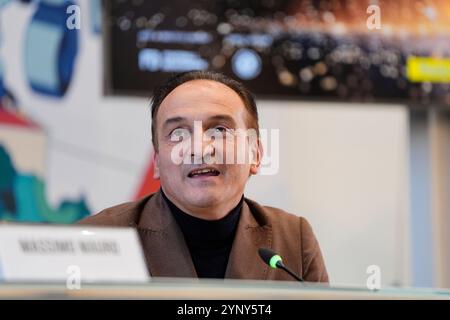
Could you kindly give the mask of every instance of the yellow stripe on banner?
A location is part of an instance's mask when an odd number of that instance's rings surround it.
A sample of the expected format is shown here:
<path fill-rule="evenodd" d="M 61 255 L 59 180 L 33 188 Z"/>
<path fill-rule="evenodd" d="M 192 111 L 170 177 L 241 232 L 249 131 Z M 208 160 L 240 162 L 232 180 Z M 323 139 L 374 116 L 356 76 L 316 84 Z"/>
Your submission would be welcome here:
<path fill-rule="evenodd" d="M 422 57 L 410 56 L 407 60 L 406 70 L 407 72 L 407 79 L 412 82 L 423 82 L 446 83 L 450 83 L 450 58 L 444 58 Z"/>

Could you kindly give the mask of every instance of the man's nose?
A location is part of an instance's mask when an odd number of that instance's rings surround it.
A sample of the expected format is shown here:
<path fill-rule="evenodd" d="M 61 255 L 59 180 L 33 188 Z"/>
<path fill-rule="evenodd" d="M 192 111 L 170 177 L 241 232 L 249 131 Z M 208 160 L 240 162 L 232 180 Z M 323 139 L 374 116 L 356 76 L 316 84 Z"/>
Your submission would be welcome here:
<path fill-rule="evenodd" d="M 203 163 L 204 158 L 213 156 L 215 151 L 213 145 L 203 129 L 199 129 L 194 131 L 194 136 L 192 140 L 191 156 L 194 160 L 194 163 L 199 164 Z"/>

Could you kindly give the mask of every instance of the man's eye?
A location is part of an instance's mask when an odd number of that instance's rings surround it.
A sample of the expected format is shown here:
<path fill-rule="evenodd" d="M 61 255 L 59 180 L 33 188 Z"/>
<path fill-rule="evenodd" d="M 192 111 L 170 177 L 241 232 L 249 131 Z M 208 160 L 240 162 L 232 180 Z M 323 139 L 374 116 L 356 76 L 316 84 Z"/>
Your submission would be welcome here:
<path fill-rule="evenodd" d="M 226 127 L 218 126 L 219 127 L 215 127 L 214 130 L 217 132 L 225 133 L 227 130 L 227 128 Z"/>
<path fill-rule="evenodd" d="M 182 141 L 184 138 L 186 134 L 186 130 L 185 129 L 177 128 L 178 129 L 174 129 L 170 134 L 170 140 L 173 141 Z"/>

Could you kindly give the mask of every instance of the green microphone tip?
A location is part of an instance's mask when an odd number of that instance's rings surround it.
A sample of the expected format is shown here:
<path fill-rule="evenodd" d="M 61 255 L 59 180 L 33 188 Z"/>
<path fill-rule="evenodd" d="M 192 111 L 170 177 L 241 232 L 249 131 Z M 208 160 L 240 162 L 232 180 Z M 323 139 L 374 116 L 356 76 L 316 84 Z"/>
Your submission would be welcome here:
<path fill-rule="evenodd" d="M 277 269 L 277 263 L 280 261 L 282 261 L 282 259 L 279 255 L 276 255 L 272 256 L 269 263 L 272 268 Z"/>

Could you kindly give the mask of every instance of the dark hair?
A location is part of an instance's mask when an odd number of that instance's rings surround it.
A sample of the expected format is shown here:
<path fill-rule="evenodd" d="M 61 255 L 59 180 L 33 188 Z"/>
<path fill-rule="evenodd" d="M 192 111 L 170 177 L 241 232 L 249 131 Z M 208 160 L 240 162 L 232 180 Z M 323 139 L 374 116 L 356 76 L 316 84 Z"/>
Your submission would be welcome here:
<path fill-rule="evenodd" d="M 210 71 L 191 71 L 187 72 L 176 74 L 168 79 L 164 84 L 155 89 L 151 103 L 152 123 L 152 139 L 153 145 L 156 150 L 158 149 L 156 133 L 156 117 L 160 106 L 164 99 L 176 88 L 186 82 L 196 80 L 212 80 L 223 84 L 230 88 L 238 94 L 242 100 L 248 112 L 249 116 L 247 123 L 249 128 L 255 129 L 258 137 L 259 137 L 259 133 L 258 114 L 256 104 L 253 96 L 249 90 L 241 83 L 221 73 Z"/>

